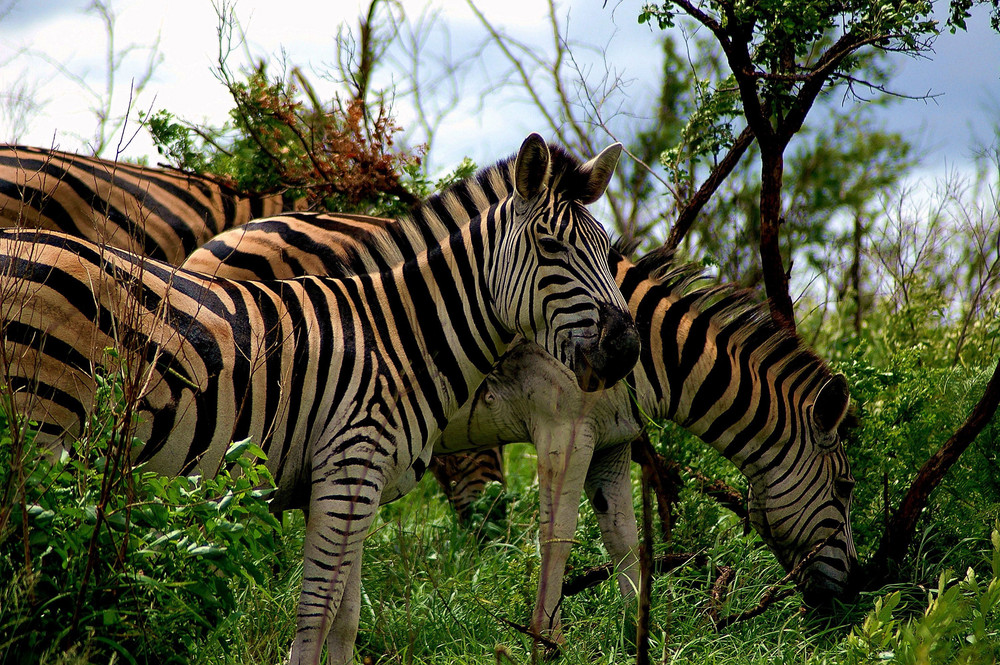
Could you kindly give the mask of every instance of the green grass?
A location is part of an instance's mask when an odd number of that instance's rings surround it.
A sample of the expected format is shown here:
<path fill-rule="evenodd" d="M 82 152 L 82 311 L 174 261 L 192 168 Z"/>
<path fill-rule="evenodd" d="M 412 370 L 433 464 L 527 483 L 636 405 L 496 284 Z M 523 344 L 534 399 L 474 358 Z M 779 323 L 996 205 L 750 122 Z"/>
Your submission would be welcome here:
<path fill-rule="evenodd" d="M 0 581 L 0 663 L 179 662 L 251 665 L 280 662 L 293 638 L 304 528 L 301 512 L 286 513 L 277 530 L 262 518 L 263 498 L 242 494 L 240 503 L 225 502 L 226 493 L 247 485 L 235 477 L 196 483 L 181 479 L 170 482 L 137 475 L 131 496 L 111 502 L 119 513 L 133 515 L 128 538 L 136 544 L 121 564 L 102 566 L 82 585 L 97 492 L 101 484 L 100 464 L 69 465 L 50 472 L 35 459 L 30 492 L 28 522 L 11 519 L 0 532 L 0 565 L 10 574 Z M 802 613 L 797 593 L 769 607 L 762 615 L 716 632 L 709 617 L 710 590 L 722 565 L 736 571 L 720 615 L 748 610 L 785 573 L 755 533 L 746 533 L 740 520 L 699 491 L 690 478 L 682 488 L 671 542 L 656 544 L 657 552 L 690 552 L 706 555 L 709 565 L 683 567 L 653 580 L 651 643 L 654 662 L 731 665 L 789 663 L 994 663 L 1000 659 L 1000 537 L 990 543 L 1000 499 L 995 468 L 1000 431 L 992 424 L 936 493 L 900 583 L 860 595 L 827 617 Z M 473 528 L 461 527 L 429 475 L 411 494 L 382 508 L 366 542 L 358 658 L 369 663 L 530 663 L 531 640 L 508 624 L 529 623 L 539 568 L 534 449 L 519 444 L 507 449 L 508 489 L 489 493 L 477 508 Z M 854 364 L 855 388 L 865 400 L 862 427 L 848 448 L 859 482 L 853 524 L 862 557 L 877 545 L 883 508 L 880 479 L 887 478 L 893 504 L 921 460 L 947 436 L 982 389 L 983 372 L 945 372 L 908 362 L 878 370 Z M 558 664 L 634 663 L 634 602 L 625 602 L 610 580 L 563 601 L 566 644 Z M 744 481 L 727 461 L 677 427 L 653 431 L 654 444 L 665 456 L 745 490 Z M 595 519 L 584 501 L 568 574 L 606 562 Z M 84 598 L 87 624 L 60 645 L 76 599 Z M 32 645 L 49 645 L 47 654 L 7 646 L 10 631 L 28 630 Z M 103 565 L 125 540 L 119 523 L 94 559 Z M 9 439 L 1 439 L 6 487 L 17 485 Z M 30 536 L 34 578 L 23 567 L 23 533 Z M 134 599 L 125 612 L 108 612 L 121 597 Z M 639 510 L 638 478 L 633 470 L 634 496 Z"/>
<path fill-rule="evenodd" d="M 405 498 L 383 508 L 366 544 L 361 621 L 357 649 L 359 659 L 376 663 L 530 663 L 531 640 L 503 622 L 528 623 L 537 581 L 537 493 L 533 478 L 533 449 L 516 445 L 506 453 L 510 464 L 507 517 L 487 523 L 492 537 L 461 528 L 429 478 Z M 721 615 L 754 607 L 765 589 L 785 574 L 755 534 L 745 534 L 739 520 L 699 493 L 690 481 L 682 492 L 673 542 L 658 544 L 658 552 L 687 551 L 707 554 L 714 565 L 686 567 L 655 579 L 652 600 L 651 653 L 672 663 L 712 664 L 849 663 L 992 663 L 1000 656 L 1000 612 L 995 601 L 984 610 L 985 643 L 970 643 L 975 621 L 969 612 L 971 590 L 951 584 L 958 592 L 945 609 L 956 620 L 946 631 L 928 637 L 941 661 L 912 658 L 903 652 L 906 644 L 920 644 L 917 636 L 896 635 L 907 620 L 920 621 L 930 599 L 939 595 L 934 584 L 903 584 L 864 594 L 828 617 L 803 614 L 796 594 L 772 606 L 761 616 L 716 632 L 708 616 L 710 588 L 722 564 L 737 569 Z M 563 610 L 567 643 L 558 662 L 566 665 L 635 662 L 630 632 L 636 605 L 622 600 L 615 583 L 609 581 L 564 601 Z M 231 626 L 230 651 L 202 654 L 213 663 L 272 663 L 291 639 L 300 565 L 296 561 L 275 578 L 275 586 L 246 592 L 241 618 Z M 571 565 L 578 569 L 605 562 L 595 522 L 588 506 L 583 504 L 578 539 Z M 893 592 L 899 593 L 886 644 L 868 644 L 856 636 L 881 597 Z M 965 543 L 979 554 L 967 562 L 989 586 L 995 555 L 988 542 Z M 303 534 L 300 516 L 286 533 L 290 563 Z M 947 568 L 941 561 L 922 570 L 932 582 Z M 710 466 L 720 462 L 701 451 L 689 460 Z M 1000 594 L 1000 579 L 991 582 Z M 962 657 L 961 648 L 976 650 Z"/>

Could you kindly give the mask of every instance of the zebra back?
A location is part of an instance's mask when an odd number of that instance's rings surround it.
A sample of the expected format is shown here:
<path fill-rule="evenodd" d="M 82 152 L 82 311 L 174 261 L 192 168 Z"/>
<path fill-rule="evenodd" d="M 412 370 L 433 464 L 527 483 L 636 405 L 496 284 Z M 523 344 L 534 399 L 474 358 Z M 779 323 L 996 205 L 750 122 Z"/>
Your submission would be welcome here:
<path fill-rule="evenodd" d="M 282 209 L 281 195 L 244 196 L 219 178 L 90 157 L 56 150 L 4 144 L 0 149 L 0 227 L 26 227 L 60 231 L 98 243 L 105 243 L 156 259 L 178 264 L 192 251 L 218 233 L 258 217 L 276 214 Z"/>

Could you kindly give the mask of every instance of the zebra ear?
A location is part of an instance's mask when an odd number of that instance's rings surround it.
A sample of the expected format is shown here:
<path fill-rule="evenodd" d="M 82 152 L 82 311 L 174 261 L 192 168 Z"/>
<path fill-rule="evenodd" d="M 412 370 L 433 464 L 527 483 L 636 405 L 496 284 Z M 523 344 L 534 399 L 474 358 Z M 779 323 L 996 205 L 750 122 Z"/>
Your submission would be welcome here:
<path fill-rule="evenodd" d="M 606 148 L 600 153 L 580 167 L 581 173 L 587 174 L 587 182 L 585 190 L 579 198 L 580 202 L 587 205 L 596 201 L 603 195 L 610 182 L 620 157 L 623 148 L 621 143 L 615 143 Z"/>
<path fill-rule="evenodd" d="M 538 133 L 532 133 L 524 141 L 517 154 L 515 164 L 515 187 L 518 195 L 525 199 L 531 199 L 538 195 L 545 187 L 549 180 L 551 159 L 548 148 L 543 138 Z"/>
<path fill-rule="evenodd" d="M 847 414 L 850 404 L 850 397 L 846 377 L 842 374 L 838 373 L 831 378 L 821 389 L 816 399 L 813 410 L 813 420 L 822 432 L 831 432 L 836 429 Z"/>

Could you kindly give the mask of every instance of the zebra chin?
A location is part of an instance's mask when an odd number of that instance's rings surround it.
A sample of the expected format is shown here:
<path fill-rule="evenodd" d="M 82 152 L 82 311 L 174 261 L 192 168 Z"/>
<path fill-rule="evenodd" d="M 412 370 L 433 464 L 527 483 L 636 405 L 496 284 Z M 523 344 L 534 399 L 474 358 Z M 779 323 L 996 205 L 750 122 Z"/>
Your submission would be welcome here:
<path fill-rule="evenodd" d="M 845 600 L 854 593 L 850 581 L 850 565 L 841 557 L 825 558 L 821 557 L 806 569 L 799 583 L 803 599 L 803 604 L 808 608 L 820 611 L 828 610 L 832 608 L 834 600 Z"/>
<path fill-rule="evenodd" d="M 607 304 L 599 303 L 598 335 L 576 345 L 572 367 L 580 388 L 586 392 L 592 392 L 610 387 L 630 373 L 638 359 L 640 350 L 639 336 L 631 315 Z"/>

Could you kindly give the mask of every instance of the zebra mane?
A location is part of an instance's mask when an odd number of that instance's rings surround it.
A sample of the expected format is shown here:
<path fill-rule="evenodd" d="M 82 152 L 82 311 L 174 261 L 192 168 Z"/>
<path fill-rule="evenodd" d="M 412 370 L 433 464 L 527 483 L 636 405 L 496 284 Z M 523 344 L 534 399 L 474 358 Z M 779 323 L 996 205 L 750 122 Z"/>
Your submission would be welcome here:
<path fill-rule="evenodd" d="M 384 256 L 393 256 L 394 245 L 399 260 L 407 260 L 467 225 L 473 217 L 514 193 L 516 152 L 433 195 L 417 205 L 396 224 L 387 229 L 388 236 L 376 240 Z M 578 199 L 585 195 L 590 175 L 581 169 L 582 162 L 562 147 L 554 144 L 548 144 L 550 159 L 550 175 L 548 185 L 567 198 Z M 407 252 L 403 248 L 408 246 L 413 251 Z"/>
<path fill-rule="evenodd" d="M 634 266 L 646 277 L 657 282 L 675 298 L 684 298 L 690 310 L 707 316 L 739 346 L 751 346 L 759 348 L 765 353 L 780 349 L 784 356 L 775 366 L 776 371 L 788 367 L 801 367 L 819 377 L 822 381 L 833 376 L 828 364 L 812 350 L 799 335 L 779 325 L 772 316 L 766 302 L 759 302 L 752 291 L 734 284 L 704 284 L 708 278 L 699 264 L 676 262 L 673 251 L 661 247 L 634 261 Z"/>

